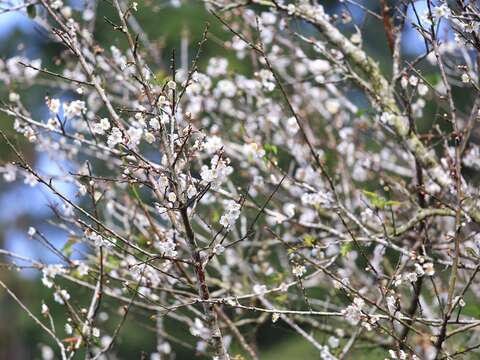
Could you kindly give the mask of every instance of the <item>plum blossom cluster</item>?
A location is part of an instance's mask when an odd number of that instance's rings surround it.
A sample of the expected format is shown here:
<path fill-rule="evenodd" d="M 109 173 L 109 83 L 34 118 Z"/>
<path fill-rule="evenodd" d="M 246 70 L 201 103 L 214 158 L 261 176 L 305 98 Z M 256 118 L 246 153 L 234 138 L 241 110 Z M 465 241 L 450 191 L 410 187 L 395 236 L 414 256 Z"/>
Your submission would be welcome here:
<path fill-rule="evenodd" d="M 392 56 L 378 60 L 352 11 L 353 2 L 340 2 L 335 9 L 315 1 L 202 1 L 221 30 L 207 30 L 195 41 L 184 35 L 181 56 L 173 56 L 166 65 L 157 42 L 142 29 L 141 12 L 158 10 L 154 4 L 113 0 L 107 3 L 116 18 L 107 22 L 113 38 L 95 39 L 95 18 L 105 18 L 95 6 L 81 12 L 61 0 L 42 0 L 34 6 L 49 16 L 38 20 L 62 47 L 57 57 L 63 61 L 61 70 L 41 69 L 42 61 L 15 56 L 0 61 L 0 80 L 9 100 L 0 105 L 12 130 L 1 138 L 16 160 L 0 164 L 1 180 L 12 187 L 18 182 L 42 188 L 58 203 L 50 203 L 52 225 L 64 235 L 65 243 L 58 247 L 32 226 L 26 233 L 52 253 L 58 262 L 48 264 L 1 249 L 15 269 L 18 260 L 30 261 L 50 295 L 28 314 L 42 324 L 36 313 L 54 324 L 41 326 L 56 348 L 42 348 L 43 357 L 74 358 L 85 350 L 93 358 L 120 357 L 124 322 L 153 333 L 156 342 L 143 351 L 153 359 L 174 358 L 180 351 L 221 360 L 243 357 L 262 358 L 262 331 L 275 332 L 287 326 L 323 359 L 354 358 L 369 348 L 378 349 L 386 359 L 439 359 L 459 356 L 478 349 L 480 320 L 472 307 L 480 295 L 476 276 L 480 269 L 479 134 L 480 104 L 478 100 L 479 10 L 472 3 L 429 1 L 425 13 L 416 12 L 414 1 L 389 8 L 384 4 L 356 8 L 387 38 L 382 51 Z M 426 49 L 416 60 L 403 51 L 403 30 L 407 25 L 417 31 Z M 46 155 L 61 170 L 53 176 L 39 166 L 15 140 L 24 137 L 35 151 Z M 28 107 L 27 89 L 36 82 L 44 88 L 47 117 Z M 212 39 L 225 39 L 224 52 L 202 57 Z M 49 305 L 53 300 L 62 311 L 53 319 Z M 76 190 L 74 196 L 63 191 L 65 183 Z M 89 291 L 89 299 L 80 296 L 79 286 Z M 171 1 L 175 11 L 182 11 L 181 2 Z M 188 335 L 178 340 L 173 334 L 179 330 Z"/>

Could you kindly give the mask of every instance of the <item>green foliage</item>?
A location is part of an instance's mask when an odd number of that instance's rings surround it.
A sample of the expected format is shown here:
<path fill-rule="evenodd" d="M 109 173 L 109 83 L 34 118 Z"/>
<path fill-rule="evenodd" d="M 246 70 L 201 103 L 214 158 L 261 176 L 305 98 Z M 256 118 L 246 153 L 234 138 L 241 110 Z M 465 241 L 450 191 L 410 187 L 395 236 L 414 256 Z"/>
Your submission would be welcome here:
<path fill-rule="evenodd" d="M 340 249 L 340 253 L 342 257 L 344 257 L 352 250 L 353 246 L 353 242 L 351 241 L 350 241 L 343 244 Z"/>
<path fill-rule="evenodd" d="M 375 208 L 382 209 L 389 207 L 396 206 L 401 204 L 401 202 L 396 201 L 392 200 L 388 200 L 373 192 L 368 191 L 364 190 L 363 192 L 365 196 L 369 199 L 370 202 Z"/>
<path fill-rule="evenodd" d="M 29 17 L 29 18 L 34 19 L 36 16 L 37 15 L 36 10 L 36 6 L 32 4 L 27 6 L 27 13 Z"/>
<path fill-rule="evenodd" d="M 304 242 L 305 246 L 309 247 L 313 247 L 314 246 L 316 242 L 316 238 L 313 236 L 309 234 L 308 234 L 304 236 Z"/>

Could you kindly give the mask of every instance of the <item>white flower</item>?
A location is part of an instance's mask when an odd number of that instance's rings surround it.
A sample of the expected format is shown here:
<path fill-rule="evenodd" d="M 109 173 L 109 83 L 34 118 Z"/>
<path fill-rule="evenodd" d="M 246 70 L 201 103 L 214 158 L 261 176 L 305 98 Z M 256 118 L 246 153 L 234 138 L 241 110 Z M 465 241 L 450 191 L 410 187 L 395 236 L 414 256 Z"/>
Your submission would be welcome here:
<path fill-rule="evenodd" d="M 286 203 L 283 207 L 283 211 L 288 218 L 292 218 L 295 214 L 296 205 L 292 203 Z"/>
<path fill-rule="evenodd" d="M 339 339 L 338 338 L 334 336 L 330 336 L 328 340 L 328 345 L 329 343 L 330 348 L 334 349 L 338 347 L 340 343 Z"/>
<path fill-rule="evenodd" d="M 419 94 L 419 95 L 424 96 L 427 94 L 429 89 L 427 85 L 423 83 L 422 83 L 418 85 L 417 90 Z"/>
<path fill-rule="evenodd" d="M 65 325 L 65 330 L 66 334 L 71 335 L 73 333 L 73 329 L 71 325 L 68 323 L 66 324 Z"/>
<path fill-rule="evenodd" d="M 149 124 L 153 130 L 159 130 L 160 128 L 160 123 L 158 119 L 158 118 L 155 117 L 150 119 Z"/>
<path fill-rule="evenodd" d="M 109 119 L 107 118 L 102 118 L 100 121 L 100 125 L 102 129 L 106 131 L 110 129 L 111 125 Z"/>
<path fill-rule="evenodd" d="M 59 112 L 61 103 L 59 99 L 55 99 L 47 98 L 47 106 L 52 113 L 54 114 L 58 114 Z"/>
<path fill-rule="evenodd" d="M 387 125 L 391 123 L 395 116 L 393 116 L 395 115 L 390 113 L 384 112 L 380 117 L 380 122 Z"/>
<path fill-rule="evenodd" d="M 348 278 L 343 278 L 339 281 L 336 281 L 336 279 L 333 283 L 335 289 L 341 289 L 350 285 L 350 282 Z"/>
<path fill-rule="evenodd" d="M 175 257 L 177 256 L 176 245 L 173 241 L 169 240 L 165 241 L 161 241 L 157 243 L 156 244 L 157 249 L 161 252 L 160 253 L 167 257 Z"/>
<path fill-rule="evenodd" d="M 86 111 L 85 102 L 80 100 L 76 100 L 71 102 L 65 107 L 65 109 L 64 113 L 66 117 L 70 117 L 70 118 L 79 116 Z"/>
<path fill-rule="evenodd" d="M 264 285 L 259 284 L 255 284 L 253 287 L 253 292 L 258 295 L 260 295 L 266 292 L 267 291 L 267 287 Z"/>
<path fill-rule="evenodd" d="M 195 318 L 193 325 L 190 328 L 190 332 L 193 336 L 203 338 L 201 339 L 207 340 L 209 339 L 211 335 L 209 330 L 199 318 Z"/>
<path fill-rule="evenodd" d="M 29 227 L 28 231 L 28 235 L 31 237 L 32 237 L 36 234 L 37 230 L 33 227 Z"/>
<path fill-rule="evenodd" d="M 226 97 L 230 98 L 235 96 L 236 94 L 237 89 L 234 83 L 230 80 L 226 79 L 223 79 L 218 82 L 216 87 L 214 91 L 214 95 L 219 98 L 222 94 Z"/>
<path fill-rule="evenodd" d="M 38 181 L 35 175 L 30 173 L 29 173 L 25 175 L 24 182 L 25 184 L 30 186 L 33 187 L 38 183 Z"/>
<path fill-rule="evenodd" d="M 54 294 L 54 300 L 58 303 L 63 305 L 64 303 L 70 299 L 70 295 L 66 290 L 62 289 L 63 290 L 56 291 Z"/>
<path fill-rule="evenodd" d="M 280 317 L 280 314 L 278 313 L 273 313 L 272 318 L 272 322 L 275 323 L 277 322 Z"/>
<path fill-rule="evenodd" d="M 216 244 L 213 249 L 213 253 L 217 255 L 220 255 L 221 254 L 225 251 L 225 247 L 221 244 Z"/>
<path fill-rule="evenodd" d="M 395 313 L 395 312 L 397 309 L 396 305 L 396 301 L 394 297 L 390 295 L 386 297 L 386 301 L 388 309 L 391 314 Z"/>
<path fill-rule="evenodd" d="M 168 201 L 169 201 L 173 203 L 177 200 L 177 197 L 175 193 L 173 192 L 169 192 L 167 196 Z"/>
<path fill-rule="evenodd" d="M 167 88 L 170 88 L 168 89 L 172 90 L 176 89 L 176 85 L 175 81 L 171 80 L 167 82 Z"/>
<path fill-rule="evenodd" d="M 358 31 L 351 35 L 350 40 L 353 44 L 357 45 L 361 44 L 362 40 L 361 33 Z"/>
<path fill-rule="evenodd" d="M 160 353 L 166 354 L 170 354 L 172 349 L 171 350 L 171 345 L 167 342 L 163 342 L 157 346 L 157 351 Z"/>
<path fill-rule="evenodd" d="M 143 130 L 140 128 L 131 126 L 127 131 L 127 132 L 129 139 L 129 144 L 133 146 L 137 146 L 140 142 L 141 138 L 143 134 Z"/>
<path fill-rule="evenodd" d="M 50 5 L 52 9 L 56 10 L 60 9 L 63 5 L 63 1 L 59 0 L 55 0 L 53 1 L 52 1 Z"/>
<path fill-rule="evenodd" d="M 100 330 L 98 328 L 94 327 L 93 329 L 92 327 L 92 336 L 94 337 L 98 337 L 96 338 L 100 337 Z"/>
<path fill-rule="evenodd" d="M 122 133 L 119 128 L 115 127 L 114 127 L 108 137 L 107 142 L 109 147 L 115 147 L 115 146 L 123 141 L 123 137 Z"/>
<path fill-rule="evenodd" d="M 213 77 L 217 77 L 228 74 L 227 73 L 228 63 L 228 60 L 224 58 L 215 58 L 215 57 L 210 59 L 207 67 L 206 72 L 209 76 Z"/>
<path fill-rule="evenodd" d="M 433 14 L 436 19 L 438 19 L 441 17 L 443 17 L 448 18 L 450 15 L 450 10 L 447 4 L 443 4 L 440 6 L 438 6 L 433 9 Z"/>
<path fill-rule="evenodd" d="M 116 241 L 115 239 L 110 239 L 110 241 L 106 239 L 103 238 L 100 234 L 93 232 L 86 234 L 87 239 L 93 241 L 94 245 L 98 247 L 103 246 L 109 248 L 113 247 L 113 246 Z"/>
<path fill-rule="evenodd" d="M 470 81 L 470 77 L 468 73 L 464 73 L 461 75 L 461 79 L 463 83 L 469 83 Z"/>
<path fill-rule="evenodd" d="M 44 303 L 42 303 L 41 310 L 41 314 L 46 317 L 46 315 L 47 317 L 49 313 L 49 309 L 48 306 Z"/>
<path fill-rule="evenodd" d="M 268 91 L 273 91 L 275 87 L 275 79 L 271 71 L 266 69 L 263 69 L 259 71 L 254 74 L 259 77 L 262 85 L 265 90 Z"/>
<path fill-rule="evenodd" d="M 330 70 L 331 67 L 329 62 L 325 60 L 320 59 L 316 59 L 308 62 L 308 67 L 311 73 L 315 75 L 320 75 Z"/>
<path fill-rule="evenodd" d="M 429 262 L 424 264 L 423 263 L 423 267 L 427 276 L 433 276 L 435 273 L 435 271 L 433 263 Z"/>
<path fill-rule="evenodd" d="M 94 125 L 93 123 L 92 130 L 94 134 L 104 135 L 102 134 L 104 134 L 104 130 L 101 125 L 100 123 L 95 123 Z"/>
<path fill-rule="evenodd" d="M 422 266 L 421 265 L 416 263 L 415 265 L 414 263 L 415 269 L 415 271 L 419 277 L 423 276 L 425 272 Z"/>
<path fill-rule="evenodd" d="M 82 262 L 77 266 L 78 273 L 80 276 L 84 276 L 88 275 L 89 270 L 89 266 L 86 263 Z"/>
<path fill-rule="evenodd" d="M 288 133 L 293 135 L 297 133 L 299 129 L 299 127 L 296 119 L 294 118 L 296 117 L 291 117 L 287 119 L 286 124 L 286 128 Z"/>
<path fill-rule="evenodd" d="M 161 175 L 158 180 L 158 185 L 161 191 L 164 192 L 169 185 L 169 181 L 167 177 L 165 175 Z"/>
<path fill-rule="evenodd" d="M 145 141 L 150 144 L 152 144 L 155 140 L 155 136 L 150 132 L 145 132 Z"/>
<path fill-rule="evenodd" d="M 453 300 L 453 304 L 457 304 L 461 307 L 463 308 L 466 304 L 463 298 L 464 297 L 456 296 Z"/>
<path fill-rule="evenodd" d="M 217 136 L 212 136 L 208 138 L 207 138 L 204 144 L 205 151 L 209 154 L 213 154 L 215 153 L 223 147 L 223 142 L 221 138 Z"/>
<path fill-rule="evenodd" d="M 192 184 L 190 184 L 187 189 L 187 197 L 189 198 L 193 198 L 197 193 L 196 187 Z"/>
<path fill-rule="evenodd" d="M 411 75 L 408 80 L 409 80 L 410 85 L 415 87 L 415 85 L 416 87 L 419 81 L 418 77 L 414 76 L 416 75 Z"/>
<path fill-rule="evenodd" d="M 348 322 L 352 325 L 357 325 L 360 321 L 362 317 L 362 308 L 364 307 L 364 303 L 363 299 L 356 297 L 358 298 L 354 298 L 353 303 L 345 309 L 342 312 Z"/>
<path fill-rule="evenodd" d="M 341 105 L 339 101 L 335 99 L 327 99 L 325 103 L 325 107 L 328 112 L 332 114 L 336 114 L 338 113 L 340 109 L 340 105 Z"/>
<path fill-rule="evenodd" d="M 223 226 L 227 228 L 235 224 L 236 221 L 240 215 L 240 213 L 241 205 L 234 201 L 230 200 L 226 202 L 225 208 L 225 212 L 221 217 L 219 223 Z"/>
<path fill-rule="evenodd" d="M 243 149 L 244 153 L 248 158 L 252 158 L 257 160 L 262 158 L 264 157 L 266 153 L 263 147 L 254 142 L 252 142 L 243 145 Z"/>
<path fill-rule="evenodd" d="M 42 345 L 41 348 L 41 352 L 42 360 L 53 360 L 55 357 L 55 353 L 52 349 L 52 348 L 46 345 Z"/>
<path fill-rule="evenodd" d="M 405 275 L 405 279 L 410 282 L 414 282 L 418 280 L 417 279 L 418 277 L 416 272 L 409 272 L 411 273 L 406 273 Z"/>
<path fill-rule="evenodd" d="M 301 277 L 306 273 L 306 269 L 305 266 L 301 265 L 296 265 L 298 266 L 294 266 L 292 270 L 293 275 L 295 275 L 297 277 Z"/>
<path fill-rule="evenodd" d="M 288 15 L 293 15 L 295 12 L 296 8 L 294 4 L 290 3 L 289 5 L 288 3 L 287 9 Z"/>
<path fill-rule="evenodd" d="M 211 161 L 211 168 L 205 165 L 202 166 L 200 174 L 203 184 L 211 184 L 212 189 L 217 189 L 227 178 L 233 171 L 233 168 L 227 165 L 227 162 L 221 158 L 216 154 Z"/>
<path fill-rule="evenodd" d="M 53 285 L 53 280 L 57 274 L 63 273 L 67 273 L 66 272 L 62 265 L 54 264 L 55 265 L 51 265 L 45 266 L 42 270 L 42 274 L 43 274 L 42 278 L 42 282 L 46 287 L 51 288 Z"/>
<path fill-rule="evenodd" d="M 16 102 L 20 100 L 20 98 L 19 94 L 14 92 L 10 92 L 9 95 L 9 101 L 12 102 Z"/>
<path fill-rule="evenodd" d="M 330 192 L 324 191 L 326 192 L 311 193 L 307 193 L 302 195 L 301 200 L 303 204 L 308 205 L 318 206 L 322 206 L 326 208 L 330 208 L 333 207 L 334 201 L 333 196 Z"/>

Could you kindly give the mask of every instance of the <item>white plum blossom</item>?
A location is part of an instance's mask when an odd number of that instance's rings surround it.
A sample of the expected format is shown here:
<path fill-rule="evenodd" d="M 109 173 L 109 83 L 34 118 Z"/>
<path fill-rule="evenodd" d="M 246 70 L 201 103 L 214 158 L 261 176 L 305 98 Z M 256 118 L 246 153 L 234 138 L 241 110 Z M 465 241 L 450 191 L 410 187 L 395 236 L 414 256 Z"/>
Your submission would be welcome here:
<path fill-rule="evenodd" d="M 306 269 L 305 266 L 301 265 L 297 265 L 293 267 L 292 270 L 293 275 L 297 277 L 301 277 L 306 273 Z"/>
<path fill-rule="evenodd" d="M 47 98 L 47 105 L 50 111 L 55 115 L 59 113 L 60 109 L 61 103 L 60 99 L 52 98 Z"/>
<path fill-rule="evenodd" d="M 190 332 L 193 336 L 202 338 L 203 339 L 208 340 L 211 335 L 209 330 L 199 318 L 195 318 L 194 322 L 190 328 Z"/>
<path fill-rule="evenodd" d="M 49 313 L 49 309 L 47 305 L 44 303 L 42 303 L 41 308 L 41 314 L 45 317 L 47 317 Z"/>
<path fill-rule="evenodd" d="M 160 123 L 158 118 L 156 117 L 154 117 L 150 119 L 149 124 L 153 130 L 159 130 L 160 128 Z"/>
<path fill-rule="evenodd" d="M 258 295 L 264 294 L 267 290 L 267 287 L 265 285 L 259 284 L 255 284 L 253 287 L 253 292 Z"/>
<path fill-rule="evenodd" d="M 120 129 L 116 127 L 114 127 L 111 132 L 108 138 L 107 142 L 109 147 L 114 147 L 118 144 L 122 143 L 123 141 L 123 135 Z"/>
<path fill-rule="evenodd" d="M 50 265 L 43 267 L 42 272 L 42 281 L 45 286 L 52 289 L 53 283 L 54 285 L 53 281 L 58 274 L 64 274 L 68 271 L 61 265 L 57 264 L 52 264 L 54 265 Z"/>
<path fill-rule="evenodd" d="M 122 352 L 109 320 L 116 317 L 151 329 L 158 340 L 150 359 L 201 356 L 224 360 L 235 356 L 237 349 L 255 359 L 263 344 L 250 333 L 268 319 L 292 328 L 291 336 L 305 337 L 321 359 L 332 360 L 361 352 L 365 344 L 379 347 L 388 359 L 444 358 L 475 345 L 476 315 L 461 307 L 475 307 L 480 291 L 473 277 L 480 255 L 480 222 L 479 179 L 480 162 L 477 58 L 480 10 L 469 3 L 464 7 L 442 0 L 412 10 L 390 0 L 388 10 L 374 2 L 360 2 L 362 17 L 350 12 L 350 6 L 322 6 L 320 1 L 297 0 L 257 1 L 201 0 L 194 6 L 197 20 L 219 14 L 222 21 L 202 34 L 186 20 L 179 44 L 170 44 L 162 26 L 158 34 L 147 34 L 146 14 L 178 17 L 187 1 L 113 1 L 113 26 L 95 28 L 106 15 L 104 7 L 57 0 L 47 0 L 19 9 L 23 12 L 39 11 L 33 20 L 57 46 L 41 56 L 51 56 L 46 67 L 20 54 L 32 54 L 29 42 L 15 43 L 0 61 L 0 81 L 5 100 L 1 106 L 4 153 L 0 167 L 4 187 L 2 224 L 5 238 L 23 231 L 22 241 L 42 243 L 54 256 L 15 254 L 19 245 L 3 251 L 6 270 L 36 269 L 49 295 L 35 306 L 59 347 L 33 346 L 47 358 L 66 358 L 89 351 L 99 358 Z M 191 333 L 170 344 L 166 336 L 180 323 Z M 419 39 L 397 37 L 413 26 L 423 46 L 413 46 Z M 406 41 L 415 53 L 397 51 Z M 329 335 L 314 337 L 311 326 Z M 190 354 L 176 352 L 180 344 Z M 385 34 L 375 43 L 372 34 Z M 171 48 L 179 50 L 167 59 Z"/>
<path fill-rule="evenodd" d="M 173 241 L 168 240 L 166 241 L 161 241 L 156 244 L 156 246 L 161 253 L 165 256 L 170 257 L 175 257 L 177 256 L 176 245 Z"/>
<path fill-rule="evenodd" d="M 228 165 L 227 161 L 223 160 L 220 156 L 216 155 L 212 158 L 210 168 L 203 164 L 200 175 L 202 179 L 202 183 L 206 185 L 211 184 L 212 188 L 215 189 L 219 187 L 227 178 L 233 171 L 232 167 Z"/>
<path fill-rule="evenodd" d="M 143 130 L 140 128 L 132 126 L 127 131 L 127 133 L 129 141 L 129 145 L 136 146 L 140 143 L 143 134 Z"/>
<path fill-rule="evenodd" d="M 86 109 L 85 102 L 80 100 L 76 100 L 67 104 L 64 108 L 64 114 L 65 116 L 70 118 L 79 116 L 86 111 Z"/>
<path fill-rule="evenodd" d="M 433 263 L 429 262 L 424 264 L 423 263 L 423 267 L 426 275 L 429 276 L 433 276 L 435 273 L 435 271 Z"/>
<path fill-rule="evenodd" d="M 228 98 L 234 97 L 236 93 L 237 89 L 234 83 L 230 80 L 226 79 L 223 79 L 218 82 L 216 87 L 214 91 L 215 96 L 219 97 L 223 95 Z"/>
<path fill-rule="evenodd" d="M 37 232 L 37 230 L 33 227 L 29 227 L 28 231 L 28 235 L 31 237 L 33 237 Z"/>
<path fill-rule="evenodd" d="M 215 58 L 215 57 L 210 59 L 206 71 L 209 76 L 213 77 L 217 77 L 228 74 L 227 73 L 228 63 L 228 60 L 224 58 Z"/>
<path fill-rule="evenodd" d="M 240 215 L 240 213 L 241 205 L 238 203 L 234 201 L 230 200 L 225 203 L 225 212 L 221 217 L 219 223 L 226 228 L 233 226 Z"/>
<path fill-rule="evenodd" d="M 352 325 L 357 325 L 360 321 L 362 319 L 363 313 L 362 315 L 362 310 L 365 304 L 364 300 L 360 298 L 356 297 L 355 299 L 354 297 L 353 303 L 346 308 L 347 309 L 342 310 L 342 313 L 346 320 Z"/>
<path fill-rule="evenodd" d="M 303 204 L 307 205 L 320 206 L 328 208 L 332 207 L 334 202 L 333 197 L 333 196 L 330 192 L 326 191 L 325 192 L 311 193 L 307 193 L 302 195 L 301 200 Z"/>
<path fill-rule="evenodd" d="M 62 305 L 66 303 L 64 302 L 70 300 L 70 295 L 67 290 L 63 289 L 62 289 L 60 290 L 59 290 L 54 293 L 54 301 Z"/>
<path fill-rule="evenodd" d="M 99 123 L 95 123 L 93 126 L 93 132 L 98 134 L 103 135 L 106 131 L 110 129 L 111 125 L 109 119 L 107 118 L 102 118 Z"/>
<path fill-rule="evenodd" d="M 213 253 L 217 255 L 220 255 L 221 254 L 225 251 L 225 247 L 221 244 L 216 244 L 213 249 Z"/>
<path fill-rule="evenodd" d="M 212 136 L 207 138 L 204 144 L 205 151 L 209 154 L 213 154 L 220 150 L 224 145 L 222 140 L 220 137 L 216 136 Z"/>

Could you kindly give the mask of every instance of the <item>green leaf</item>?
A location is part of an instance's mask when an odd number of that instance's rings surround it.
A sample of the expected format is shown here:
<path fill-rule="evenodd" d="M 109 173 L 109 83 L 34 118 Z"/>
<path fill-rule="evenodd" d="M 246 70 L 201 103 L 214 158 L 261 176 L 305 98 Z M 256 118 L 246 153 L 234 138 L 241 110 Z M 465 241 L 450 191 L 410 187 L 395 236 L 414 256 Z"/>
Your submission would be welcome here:
<path fill-rule="evenodd" d="M 264 146 L 264 150 L 265 150 L 267 154 L 272 154 L 276 155 L 278 154 L 278 150 L 277 146 L 270 144 L 265 144 Z"/>
<path fill-rule="evenodd" d="M 368 112 L 368 109 L 358 109 L 356 113 L 354 114 L 358 117 L 360 117 L 364 115 Z"/>
<path fill-rule="evenodd" d="M 434 73 L 432 74 L 428 74 L 424 76 L 425 80 L 432 86 L 436 86 L 441 81 L 441 77 L 440 74 Z"/>
<path fill-rule="evenodd" d="M 28 17 L 32 19 L 34 19 L 36 16 L 36 9 L 35 5 L 31 4 L 32 5 L 28 5 L 26 10 L 27 10 Z"/>
<path fill-rule="evenodd" d="M 73 245 L 78 242 L 79 239 L 75 237 L 69 237 L 69 238 L 65 244 L 62 249 L 62 253 L 67 257 L 69 257 L 72 255 L 73 249 Z"/>
<path fill-rule="evenodd" d="M 305 246 L 309 247 L 313 247 L 315 245 L 316 241 L 315 237 L 312 237 L 314 236 L 308 234 L 304 236 L 304 242 Z"/>
<path fill-rule="evenodd" d="M 214 210 L 212 216 L 212 220 L 215 224 L 216 223 L 220 220 L 220 213 L 216 210 Z"/>
<path fill-rule="evenodd" d="M 373 192 L 363 190 L 364 195 L 367 197 L 373 206 L 379 209 L 383 209 L 386 207 L 399 205 L 402 203 L 397 201 L 391 200 L 387 200 L 384 198 Z"/>
<path fill-rule="evenodd" d="M 352 250 L 353 246 L 353 242 L 350 241 L 343 244 L 340 249 L 340 253 L 342 257 L 344 257 Z"/>

